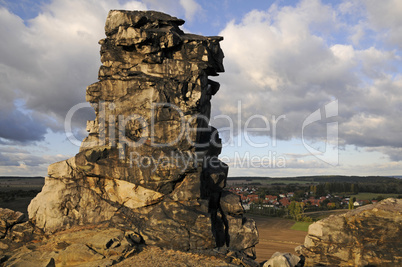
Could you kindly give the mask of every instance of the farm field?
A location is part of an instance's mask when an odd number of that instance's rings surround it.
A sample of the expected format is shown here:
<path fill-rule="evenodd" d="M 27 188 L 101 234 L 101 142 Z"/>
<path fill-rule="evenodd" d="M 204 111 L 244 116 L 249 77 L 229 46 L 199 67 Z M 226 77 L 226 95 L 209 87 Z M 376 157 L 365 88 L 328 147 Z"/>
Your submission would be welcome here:
<path fill-rule="evenodd" d="M 23 191 L 30 190 L 41 190 L 44 184 L 44 177 L 0 177 L 0 191 L 7 192 L 7 191 L 16 190 L 25 190 Z"/>
<path fill-rule="evenodd" d="M 256 222 L 257 228 L 259 232 L 259 244 L 256 245 L 257 261 L 260 262 L 267 260 L 276 252 L 287 252 L 295 254 L 294 248 L 304 243 L 304 239 L 307 234 L 308 226 L 312 223 L 308 222 L 296 222 L 292 220 L 278 217 L 272 217 L 250 214 L 244 214 L 249 218 L 253 218 Z M 305 215 L 311 217 L 315 220 L 323 219 L 331 215 L 346 213 L 348 210 L 344 209 L 342 210 L 319 211 L 315 212 L 305 213 Z"/>
<path fill-rule="evenodd" d="M 259 234 L 259 238 L 260 242 L 256 247 L 257 258 L 256 261 L 260 262 L 267 260 L 276 252 L 287 252 L 295 254 L 294 248 L 304 243 L 304 239 L 307 234 L 305 231 L 293 230 L 290 228 L 296 223 L 292 220 L 275 217 L 270 217 L 246 214 L 247 217 L 255 220 Z"/>
<path fill-rule="evenodd" d="M 30 202 L 41 190 L 44 184 L 44 177 L 0 177 L 0 208 L 6 208 L 25 213 L 27 216 L 27 208 Z"/>

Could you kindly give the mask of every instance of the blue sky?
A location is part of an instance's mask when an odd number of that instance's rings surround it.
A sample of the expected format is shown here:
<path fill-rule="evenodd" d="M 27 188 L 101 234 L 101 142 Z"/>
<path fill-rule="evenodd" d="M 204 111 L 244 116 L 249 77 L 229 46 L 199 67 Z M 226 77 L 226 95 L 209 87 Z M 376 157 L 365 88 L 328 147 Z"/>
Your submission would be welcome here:
<path fill-rule="evenodd" d="M 101 0 L 54 0 L 38 1 L 24 0 L 10 1 L 0 0 L 0 122 L 0 175 L 46 175 L 48 164 L 74 156 L 79 150 L 66 137 L 64 122 L 67 113 L 74 105 L 85 102 L 85 87 L 97 80 L 97 72 L 100 65 L 98 40 L 104 37 L 103 27 L 109 9 L 158 10 L 186 20 L 182 28 L 186 32 L 207 35 L 220 35 L 225 38 L 221 43 L 225 56 L 224 63 L 226 72 L 213 79 L 221 83 L 221 88 L 212 101 L 213 108 L 211 124 L 219 128 L 225 144 L 221 157 L 230 167 L 230 176 L 284 176 L 333 174 L 354 175 L 402 175 L 402 93 L 402 52 L 402 2 L 398 0 L 321 1 L 317 0 L 291 1 L 252 1 L 234 0 L 218 1 L 196 0 L 155 0 L 133 1 Z M 85 136 L 85 121 L 93 118 L 93 112 L 88 108 L 73 116 L 74 133 L 81 138 Z"/>

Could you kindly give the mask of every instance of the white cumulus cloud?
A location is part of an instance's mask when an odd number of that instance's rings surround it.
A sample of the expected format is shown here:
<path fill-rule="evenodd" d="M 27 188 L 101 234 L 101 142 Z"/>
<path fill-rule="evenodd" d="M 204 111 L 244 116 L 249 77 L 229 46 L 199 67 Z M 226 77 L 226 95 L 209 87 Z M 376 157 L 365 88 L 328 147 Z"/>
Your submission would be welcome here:
<path fill-rule="evenodd" d="M 293 7 L 283 7 L 273 6 L 267 11 L 255 10 L 250 12 L 240 22 L 230 21 L 220 33 L 225 38 L 222 44 L 225 55 L 226 73 L 217 78 L 221 84 L 221 90 L 213 100 L 214 114 L 228 114 L 234 122 L 238 122 L 237 105 L 240 100 L 242 109 L 241 117 L 243 125 L 252 114 L 260 114 L 267 117 L 285 115 L 286 119 L 279 121 L 277 125 L 276 138 L 284 140 L 301 137 L 303 121 L 313 112 L 333 100 L 338 98 L 339 114 L 334 120 L 339 122 L 339 139 L 341 145 L 354 145 L 360 147 L 378 147 L 379 151 L 388 152 L 380 147 L 401 147 L 400 134 L 402 127 L 395 119 L 402 117 L 401 98 L 397 88 L 401 83 L 401 77 L 398 73 L 400 62 L 400 51 L 390 47 L 378 45 L 375 41 L 385 33 L 399 28 L 399 19 L 391 13 L 391 18 L 384 21 L 370 17 L 356 21 L 350 18 L 359 11 L 367 9 L 378 16 L 382 12 L 370 10 L 374 4 L 369 1 L 365 4 L 346 1 L 340 5 L 328 6 L 319 1 L 309 1 L 305 0 Z M 358 45 L 347 38 L 337 41 L 338 34 L 346 32 L 351 37 L 355 32 L 348 32 L 348 27 L 357 27 L 361 25 L 376 25 L 383 28 L 377 34 L 372 32 L 370 38 L 363 37 Z M 312 140 L 321 140 L 326 134 L 328 121 L 324 120 L 305 129 L 305 138 Z M 228 125 L 227 121 L 221 118 L 212 122 L 221 128 Z M 273 132 L 258 132 L 268 136 Z M 395 160 L 394 152 L 388 155 Z M 391 6 L 386 4 L 384 8 L 388 10 Z M 262 119 L 258 125 L 264 126 Z M 399 10 L 399 4 L 394 9 Z"/>

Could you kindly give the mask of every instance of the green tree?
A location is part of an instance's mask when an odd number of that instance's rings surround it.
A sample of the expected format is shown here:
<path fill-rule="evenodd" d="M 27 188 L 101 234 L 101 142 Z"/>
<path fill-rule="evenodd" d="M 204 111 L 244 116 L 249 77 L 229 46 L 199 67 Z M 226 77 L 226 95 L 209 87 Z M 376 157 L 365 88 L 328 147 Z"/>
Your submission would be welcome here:
<path fill-rule="evenodd" d="M 265 199 L 265 197 L 268 193 L 268 192 L 267 188 L 261 187 L 256 191 L 256 193 L 259 197 L 259 199 Z"/>
<path fill-rule="evenodd" d="M 359 184 L 355 184 L 354 189 L 354 194 L 358 194 L 359 192 Z"/>
<path fill-rule="evenodd" d="M 325 194 L 325 184 L 318 184 L 316 187 L 316 197 L 324 196 Z"/>
<path fill-rule="evenodd" d="M 350 191 L 354 194 L 358 194 L 359 190 L 358 184 L 351 184 L 351 190 Z"/>
<path fill-rule="evenodd" d="M 326 199 L 320 203 L 320 206 L 324 208 L 327 208 L 328 203 L 330 202 L 329 199 Z"/>
<path fill-rule="evenodd" d="M 351 199 L 350 197 L 348 206 L 349 210 L 351 210 L 355 208 L 354 206 L 354 202 L 352 198 Z"/>
<path fill-rule="evenodd" d="M 316 185 L 311 185 L 310 188 L 310 192 L 311 192 L 315 195 L 316 195 L 317 187 Z"/>
<path fill-rule="evenodd" d="M 301 221 L 304 215 L 304 203 L 300 202 L 292 201 L 288 207 L 288 213 L 293 219 L 297 221 Z"/>
<path fill-rule="evenodd" d="M 324 189 L 325 193 L 331 193 L 331 184 L 328 182 L 326 182 L 324 186 Z"/>

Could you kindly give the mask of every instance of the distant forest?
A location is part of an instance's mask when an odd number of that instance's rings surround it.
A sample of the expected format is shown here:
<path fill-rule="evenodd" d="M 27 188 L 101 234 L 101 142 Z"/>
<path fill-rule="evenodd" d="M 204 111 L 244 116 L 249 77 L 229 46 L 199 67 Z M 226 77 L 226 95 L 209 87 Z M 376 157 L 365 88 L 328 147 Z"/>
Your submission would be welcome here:
<path fill-rule="evenodd" d="M 228 180 L 235 182 L 236 180 L 241 181 L 245 181 L 250 185 L 256 185 L 265 186 L 268 181 L 270 185 L 285 185 L 288 187 L 293 184 L 294 185 L 316 185 L 316 190 L 320 192 L 332 193 L 343 192 L 352 192 L 356 193 L 360 192 L 383 193 L 391 193 L 402 194 L 402 179 L 382 176 L 302 176 L 298 177 L 283 177 L 279 178 L 265 177 L 229 177 Z"/>
<path fill-rule="evenodd" d="M 31 177 L 25 176 L 0 176 L 0 179 L 37 179 L 41 178 L 43 179 L 46 177 L 40 176 L 35 176 Z"/>
<path fill-rule="evenodd" d="M 312 185 L 316 185 L 316 189 L 320 192 L 334 193 L 339 192 L 353 192 L 390 193 L 402 194 L 402 179 L 383 176 L 345 176 L 336 175 L 332 176 L 310 176 L 288 177 L 275 178 L 271 177 L 257 177 L 248 176 L 242 177 L 228 177 L 228 181 L 245 181 L 250 185 L 265 186 L 268 181 L 270 185 L 275 185 L 279 186 L 284 185 L 291 187 L 290 185 L 297 185 L 301 186 Z M 0 176 L 0 179 L 36 179 L 40 178 L 44 179 L 44 177 L 38 176 L 31 177 L 21 176 Z"/>

